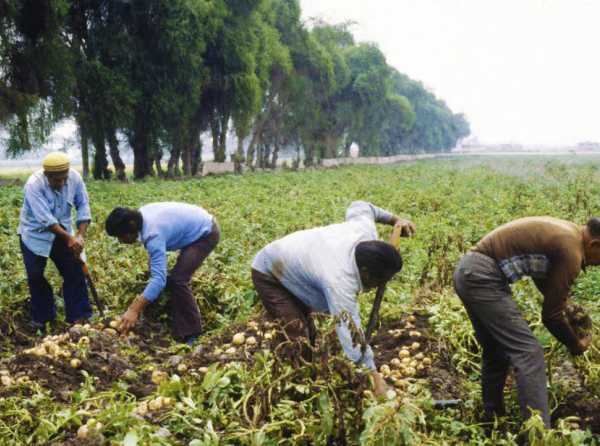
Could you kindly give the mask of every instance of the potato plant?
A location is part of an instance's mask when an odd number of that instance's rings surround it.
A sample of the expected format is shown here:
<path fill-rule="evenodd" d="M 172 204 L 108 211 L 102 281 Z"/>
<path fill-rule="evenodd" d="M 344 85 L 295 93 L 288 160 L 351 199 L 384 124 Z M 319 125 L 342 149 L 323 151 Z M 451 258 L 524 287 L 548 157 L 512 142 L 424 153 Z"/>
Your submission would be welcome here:
<path fill-rule="evenodd" d="M 600 215 L 600 181 L 594 161 L 565 159 L 451 159 L 381 167 L 361 166 L 322 171 L 260 173 L 178 181 L 151 180 L 127 184 L 91 181 L 88 185 L 94 217 L 85 249 L 98 291 L 109 307 L 109 318 L 96 317 L 87 325 L 69 327 L 64 321 L 61 301 L 58 296 L 59 317 L 44 337 L 28 328 L 28 291 L 16 234 L 22 194 L 18 185 L 0 186 L 0 365 L 0 443 L 8 445 L 249 445 L 438 445 L 442 444 L 513 445 L 521 438 L 529 438 L 531 444 L 571 445 L 596 443 L 600 430 L 600 349 L 597 326 L 600 321 L 600 273 L 590 267 L 573 288 L 575 301 L 590 316 L 592 327 L 578 309 L 574 314 L 595 337 L 592 349 L 575 360 L 544 330 L 540 315 L 541 296 L 529 280 L 514 285 L 514 296 L 546 351 L 554 429 L 544 432 L 537 416 L 524 424 L 519 420 L 514 379 L 509 377 L 506 389 L 508 415 L 494 423 L 482 423 L 479 378 L 479 352 L 468 318 L 452 288 L 452 272 L 460 256 L 492 228 L 512 219 L 529 215 L 552 215 L 582 223 L 591 215 Z M 379 326 L 372 340 L 378 366 L 393 392 L 381 400 L 374 399 L 368 374 L 347 361 L 340 352 L 331 318 L 317 317 L 318 337 L 316 347 L 288 341 L 278 324 L 265 317 L 250 281 L 250 263 L 255 253 L 267 243 L 293 231 L 341 221 L 348 203 L 357 199 L 368 200 L 415 221 L 418 236 L 401 242 L 405 268 L 387 288 Z M 193 278 L 192 285 L 203 314 L 206 332 L 192 348 L 172 341 L 163 309 L 168 293 L 149 309 L 131 335 L 119 337 L 117 318 L 144 285 L 147 259 L 143 248 L 120 245 L 103 233 L 103 220 L 114 206 L 136 206 L 166 199 L 200 204 L 216 216 L 222 229 L 221 243 Z M 360 295 L 363 321 L 367 321 L 373 294 Z M 60 291 L 60 277 L 49 263 L 47 274 L 55 291 Z M 436 400 L 456 400 L 460 404 L 440 407 Z M 379 227 L 381 237 L 389 237 L 389 227 Z"/>

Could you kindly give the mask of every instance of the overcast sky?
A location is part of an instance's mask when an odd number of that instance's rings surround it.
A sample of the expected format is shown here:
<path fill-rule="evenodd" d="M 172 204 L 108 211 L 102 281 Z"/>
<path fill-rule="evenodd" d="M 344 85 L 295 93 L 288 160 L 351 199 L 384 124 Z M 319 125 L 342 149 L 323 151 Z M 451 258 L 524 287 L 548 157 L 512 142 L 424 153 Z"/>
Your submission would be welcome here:
<path fill-rule="evenodd" d="M 352 28 L 357 40 L 376 42 L 386 56 L 389 64 L 410 76 L 423 82 L 456 112 L 464 112 L 470 120 L 473 133 L 485 142 L 512 142 L 554 144 L 570 144 L 586 140 L 600 140 L 600 0 L 301 0 L 304 18 L 319 17 L 333 23 L 351 20 L 358 23 Z"/>

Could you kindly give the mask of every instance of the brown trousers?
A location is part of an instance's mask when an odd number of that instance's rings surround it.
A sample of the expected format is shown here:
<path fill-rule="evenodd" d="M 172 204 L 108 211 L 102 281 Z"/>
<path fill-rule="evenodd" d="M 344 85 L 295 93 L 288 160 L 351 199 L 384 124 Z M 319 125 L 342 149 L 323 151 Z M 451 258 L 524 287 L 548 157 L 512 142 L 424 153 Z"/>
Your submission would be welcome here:
<path fill-rule="evenodd" d="M 168 305 L 171 318 L 171 328 L 174 338 L 185 338 L 192 335 L 202 334 L 202 320 L 199 308 L 191 289 L 190 282 L 193 274 L 202 264 L 218 243 L 220 238 L 220 232 L 218 224 L 214 220 L 212 231 L 207 235 L 181 249 L 175 265 L 168 275 L 167 282 L 167 287 L 171 293 Z"/>
<path fill-rule="evenodd" d="M 312 345 L 314 345 L 316 334 L 316 330 L 313 319 L 310 314 L 311 309 L 284 287 L 278 279 L 274 277 L 252 269 L 252 279 L 256 290 L 264 305 L 266 310 L 270 317 L 281 320 L 284 325 L 285 331 L 288 337 L 293 340 L 302 337 L 307 337 Z"/>

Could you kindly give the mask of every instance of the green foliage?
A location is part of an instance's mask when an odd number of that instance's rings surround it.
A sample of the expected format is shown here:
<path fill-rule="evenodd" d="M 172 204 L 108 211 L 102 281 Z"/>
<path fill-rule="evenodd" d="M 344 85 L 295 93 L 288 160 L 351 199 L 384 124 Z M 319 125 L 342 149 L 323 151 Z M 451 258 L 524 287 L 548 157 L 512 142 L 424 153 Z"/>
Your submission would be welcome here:
<path fill-rule="evenodd" d="M 331 354 L 328 361 L 299 366 L 277 359 L 272 350 L 256 352 L 251 361 L 213 364 L 204 375 L 188 370 L 143 394 L 129 392 L 126 377 L 115 378 L 104 390 L 92 370 L 73 393 L 61 398 L 39 383 L 0 388 L 0 436 L 6 445 L 71 442 L 78 428 L 91 417 L 103 423 L 104 443 L 144 444 L 237 445 L 349 444 L 356 445 L 418 444 L 515 445 L 520 431 L 535 444 L 569 445 L 597 443 L 589 430 L 575 428 L 575 418 L 563 416 L 553 431 L 542 431 L 539 417 L 520 426 L 515 389 L 508 388 L 505 396 L 510 416 L 488 425 L 480 420 L 479 354 L 470 323 L 452 288 L 451 274 L 462 253 L 493 228 L 512 219 L 529 215 L 552 215 L 581 223 L 600 212 L 600 206 L 592 198 L 600 193 L 596 164 L 568 159 L 463 160 L 451 159 L 385 167 L 355 167 L 324 171 L 262 173 L 184 181 L 149 181 L 133 184 L 112 184 L 93 181 L 88 184 L 94 218 L 87 242 L 88 259 L 99 293 L 107 301 L 112 315 L 120 314 L 146 283 L 140 278 L 148 262 L 143 248 L 120 245 L 104 235 L 102 223 L 114 205 L 137 206 L 148 202 L 174 199 L 201 205 L 216 215 L 222 230 L 222 241 L 191 281 L 208 330 L 198 343 L 206 348 L 222 345 L 221 333 L 244 324 L 259 309 L 250 279 L 249 266 L 254 254 L 269 242 L 290 232 L 343 220 L 345 208 L 353 200 L 366 199 L 415 221 L 417 237 L 401 241 L 405 267 L 389 286 L 382 310 L 382 320 L 391 321 L 418 310 L 429 317 L 433 355 L 447 374 L 440 379 L 454 378 L 453 387 L 465 404 L 459 409 L 433 409 L 429 379 L 415 379 L 395 400 L 376 401 L 364 395 L 365 375 L 339 356 Z M 514 286 L 515 300 L 545 346 L 551 384 L 551 409 L 590 397 L 589 405 L 600 390 L 600 346 L 596 327 L 591 351 L 574 361 L 540 324 L 540 295 L 528 280 Z M 0 355 L 4 361 L 22 354 L 23 346 L 17 343 L 27 317 L 27 287 L 16 235 L 22 192 L 18 186 L 0 186 L 0 244 L 0 309 L 3 315 Z M 162 368 L 171 354 L 190 356 L 189 348 L 174 344 L 161 322 L 144 332 L 144 340 L 151 340 L 150 348 L 129 340 L 114 341 L 114 348 L 127 359 L 139 385 L 148 383 L 151 368 Z M 600 320 L 598 273 L 590 267 L 574 286 L 574 299 L 585 307 L 595 322 Z M 137 406 L 159 396 L 173 398 L 176 403 L 153 417 L 140 417 L 133 412 Z M 580 425 L 587 426 L 585 409 L 599 406 L 573 405 L 569 416 L 581 415 Z M 372 295 L 360 295 L 363 320 L 368 316 Z M 51 264 L 46 272 L 55 290 L 60 288 L 59 276 Z M 378 227 L 382 238 L 389 236 L 389 227 Z M 320 324 L 320 332 L 329 333 L 331 323 Z"/>
<path fill-rule="evenodd" d="M 195 175 L 201 160 L 200 133 L 211 131 L 215 161 L 225 161 L 228 132 L 232 124 L 239 144 L 233 160 L 263 167 L 275 167 L 280 149 L 293 148 L 304 155 L 306 166 L 325 158 L 347 156 L 352 143 L 358 143 L 362 155 L 388 155 L 415 150 L 436 151 L 448 150 L 470 131 L 463 115 L 455 115 L 420 84 L 393 70 L 375 44 L 355 42 L 350 23 L 332 24 L 316 20 L 309 29 L 302 21 L 299 0 L 143 0 L 91 0 L 83 2 L 50 0 L 39 3 L 18 0 L 1 2 L 0 28 L 0 122 L 9 133 L 9 154 L 16 155 L 42 146 L 53 127 L 64 118 L 73 118 L 79 127 L 86 175 L 89 139 L 94 147 L 94 178 L 109 178 L 106 143 L 120 179 L 125 171 L 116 141 L 117 132 L 125 134 L 134 154 L 134 177 L 139 178 L 162 172 L 161 161 L 164 150 L 170 153 L 167 176 L 178 175 L 181 160 L 184 174 Z"/>

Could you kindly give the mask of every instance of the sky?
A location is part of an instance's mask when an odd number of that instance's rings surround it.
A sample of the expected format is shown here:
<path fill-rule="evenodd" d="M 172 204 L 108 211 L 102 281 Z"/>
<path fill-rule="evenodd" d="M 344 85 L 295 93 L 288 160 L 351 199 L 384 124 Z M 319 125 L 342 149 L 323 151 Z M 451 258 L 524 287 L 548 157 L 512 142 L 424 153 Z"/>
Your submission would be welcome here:
<path fill-rule="evenodd" d="M 551 145 L 574 144 L 581 141 L 600 141 L 600 44 L 600 0 L 301 0 L 304 20 L 319 17 L 331 23 L 350 21 L 357 22 L 352 28 L 356 40 L 376 43 L 386 56 L 389 64 L 413 78 L 421 81 L 456 112 L 464 112 L 471 123 L 472 134 L 485 143 L 514 143 Z"/>

